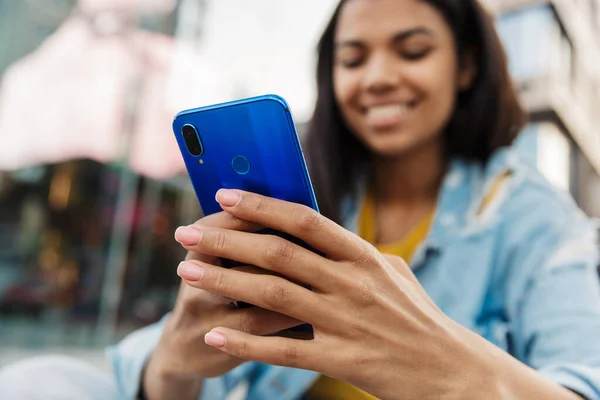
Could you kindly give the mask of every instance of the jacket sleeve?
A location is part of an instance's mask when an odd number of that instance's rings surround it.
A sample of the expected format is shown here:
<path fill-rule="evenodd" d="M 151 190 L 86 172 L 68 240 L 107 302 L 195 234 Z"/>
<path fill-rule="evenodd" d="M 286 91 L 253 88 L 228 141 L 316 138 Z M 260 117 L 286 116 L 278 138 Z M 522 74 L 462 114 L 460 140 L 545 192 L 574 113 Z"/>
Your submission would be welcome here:
<path fill-rule="evenodd" d="M 529 243 L 523 243 L 520 270 L 526 274 L 518 293 L 513 292 L 512 302 L 515 317 L 513 327 L 515 351 L 519 358 L 553 381 L 578 393 L 589 399 L 600 399 L 600 280 L 598 276 L 599 255 L 597 226 L 584 216 L 575 216 L 556 228 L 550 227 L 540 236 L 544 239 Z"/>
<path fill-rule="evenodd" d="M 146 363 L 157 344 L 162 333 L 167 314 L 158 322 L 133 332 L 127 336 L 119 343 L 107 349 L 107 355 L 111 363 L 119 394 L 119 398 L 125 400 L 134 400 L 138 398 L 141 382 L 142 373 Z M 203 389 L 199 400 L 225 400 L 230 392 L 240 384 L 249 382 L 254 374 L 256 363 L 246 363 L 226 374 L 217 378 L 208 379 L 203 382 Z"/>

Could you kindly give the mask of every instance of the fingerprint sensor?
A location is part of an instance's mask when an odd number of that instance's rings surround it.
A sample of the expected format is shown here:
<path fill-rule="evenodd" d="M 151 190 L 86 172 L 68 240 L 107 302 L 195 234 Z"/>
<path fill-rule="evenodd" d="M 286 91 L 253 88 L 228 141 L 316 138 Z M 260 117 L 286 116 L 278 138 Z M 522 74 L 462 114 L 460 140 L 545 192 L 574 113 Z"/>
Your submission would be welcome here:
<path fill-rule="evenodd" d="M 235 172 L 241 175 L 243 175 L 247 174 L 250 170 L 250 164 L 248 160 L 248 159 L 243 156 L 240 155 L 233 158 L 232 163 L 232 167 Z"/>

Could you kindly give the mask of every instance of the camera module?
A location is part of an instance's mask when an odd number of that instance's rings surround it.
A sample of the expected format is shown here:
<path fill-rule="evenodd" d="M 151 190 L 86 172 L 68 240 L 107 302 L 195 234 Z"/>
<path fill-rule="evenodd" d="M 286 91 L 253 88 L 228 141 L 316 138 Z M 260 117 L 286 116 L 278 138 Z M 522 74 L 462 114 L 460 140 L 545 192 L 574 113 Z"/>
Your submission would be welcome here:
<path fill-rule="evenodd" d="M 196 129 L 194 126 L 187 124 L 182 127 L 182 134 L 188 150 L 192 156 L 200 156 L 203 152 L 203 146 Z"/>

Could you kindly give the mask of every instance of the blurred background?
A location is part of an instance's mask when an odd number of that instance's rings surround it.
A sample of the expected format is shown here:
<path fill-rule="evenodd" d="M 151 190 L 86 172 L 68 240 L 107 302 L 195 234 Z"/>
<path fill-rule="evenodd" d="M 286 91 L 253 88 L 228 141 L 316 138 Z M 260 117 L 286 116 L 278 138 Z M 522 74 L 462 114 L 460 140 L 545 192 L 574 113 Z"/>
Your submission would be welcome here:
<path fill-rule="evenodd" d="M 316 99 L 313 75 L 317 40 L 337 0 L 305 0 L 301 2 L 261 0 L 0 0 L 0 364 L 43 352 L 73 354 L 103 365 L 103 348 L 133 330 L 157 320 L 171 308 L 179 283 L 174 269 L 185 254 L 172 237 L 177 226 L 195 221 L 202 214 L 185 172 L 171 129 L 172 116 L 182 109 L 273 92 L 287 98 L 302 135 Z M 600 0 L 487 0 L 485 4 L 493 14 L 510 60 L 510 68 L 531 121 L 519 138 L 518 146 L 554 185 L 571 194 L 587 214 L 600 218 L 600 164 Z"/>

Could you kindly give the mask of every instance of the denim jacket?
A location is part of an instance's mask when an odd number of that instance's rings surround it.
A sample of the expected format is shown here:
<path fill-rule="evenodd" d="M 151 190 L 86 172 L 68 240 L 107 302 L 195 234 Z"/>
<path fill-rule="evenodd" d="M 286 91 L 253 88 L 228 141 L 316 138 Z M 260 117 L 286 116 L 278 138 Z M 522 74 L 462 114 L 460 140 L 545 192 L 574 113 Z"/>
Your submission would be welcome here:
<path fill-rule="evenodd" d="M 583 214 L 568 195 L 555 189 L 511 147 L 498 151 L 485 166 L 457 159 L 452 162 L 444 181 L 431 231 L 416 253 L 411 267 L 428 294 L 447 315 L 465 327 L 472 330 L 555 382 L 578 392 L 590 399 L 600 399 L 600 284 L 597 273 L 599 258 L 597 243 L 597 225 Z M 315 372 L 248 362 L 221 377 L 205 380 L 201 400 L 218 400 L 232 398 L 245 398 L 249 400 L 299 400 L 318 376 Z M 133 399 L 138 391 L 142 368 L 161 335 L 162 321 L 133 333 L 107 351 L 123 399 Z M 511 171 L 511 177 L 481 213 L 480 204 L 496 178 Z M 356 231 L 356 207 L 351 207 L 344 227 Z"/>

